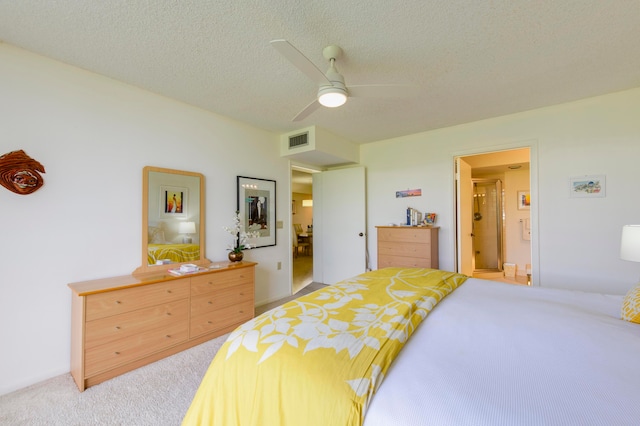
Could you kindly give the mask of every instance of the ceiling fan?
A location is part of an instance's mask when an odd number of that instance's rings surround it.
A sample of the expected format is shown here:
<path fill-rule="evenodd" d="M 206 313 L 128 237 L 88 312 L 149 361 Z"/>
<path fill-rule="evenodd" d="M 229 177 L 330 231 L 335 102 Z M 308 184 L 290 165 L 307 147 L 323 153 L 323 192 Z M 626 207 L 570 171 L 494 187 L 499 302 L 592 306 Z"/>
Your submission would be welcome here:
<path fill-rule="evenodd" d="M 287 41 L 283 39 L 277 39 L 270 42 L 272 46 L 301 71 L 318 85 L 317 99 L 312 102 L 296 115 L 292 121 L 301 121 L 321 106 L 332 107 L 338 107 L 344 104 L 348 97 L 391 98 L 399 98 L 416 96 L 417 87 L 410 85 L 352 85 L 346 86 L 343 76 L 336 70 L 335 61 L 340 58 L 343 52 L 339 46 L 333 45 L 328 46 L 323 49 L 323 57 L 329 61 L 330 65 L 326 73 L 321 72 L 308 58 Z"/>

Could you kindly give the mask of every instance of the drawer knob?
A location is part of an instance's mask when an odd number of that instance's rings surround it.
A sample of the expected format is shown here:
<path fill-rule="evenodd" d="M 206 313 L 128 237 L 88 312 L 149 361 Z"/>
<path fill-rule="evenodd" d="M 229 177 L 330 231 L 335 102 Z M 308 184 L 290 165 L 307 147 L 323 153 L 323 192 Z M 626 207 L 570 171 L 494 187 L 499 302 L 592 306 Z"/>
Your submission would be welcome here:
<path fill-rule="evenodd" d="M 171 335 L 166 335 L 166 338 L 171 338 Z"/>
<path fill-rule="evenodd" d="M 171 290 L 167 290 L 167 293 L 171 294 L 173 292 Z"/>
<path fill-rule="evenodd" d="M 245 294 L 242 292 L 241 292 L 238 294 L 242 296 Z"/>
<path fill-rule="evenodd" d="M 212 321 L 208 320 L 210 321 L 207 321 L 208 324 L 212 324 Z"/>
<path fill-rule="evenodd" d="M 120 355 L 120 352 L 114 352 L 115 355 Z"/>
<path fill-rule="evenodd" d="M 115 326 L 116 331 L 117 330 L 120 330 L 122 328 L 119 326 Z"/>
<path fill-rule="evenodd" d="M 242 310 L 240 310 L 239 313 L 244 313 L 244 311 Z"/>
<path fill-rule="evenodd" d="M 171 312 L 167 312 L 166 314 L 167 316 L 171 316 Z"/>
<path fill-rule="evenodd" d="M 213 301 L 208 301 L 208 305 L 209 303 L 211 306 L 212 302 Z"/>
<path fill-rule="evenodd" d="M 121 304 L 121 301 L 117 300 L 114 302 L 117 304 Z"/>

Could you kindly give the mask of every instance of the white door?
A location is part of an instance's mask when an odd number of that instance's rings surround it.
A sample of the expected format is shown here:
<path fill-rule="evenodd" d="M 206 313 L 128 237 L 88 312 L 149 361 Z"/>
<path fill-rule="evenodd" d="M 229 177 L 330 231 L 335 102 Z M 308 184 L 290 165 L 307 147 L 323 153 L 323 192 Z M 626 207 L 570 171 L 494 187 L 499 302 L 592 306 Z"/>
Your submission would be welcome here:
<path fill-rule="evenodd" d="M 344 279 L 350 278 L 366 271 L 366 225 L 365 202 L 365 167 L 354 167 L 313 174 L 313 197 L 314 201 L 313 220 L 314 261 L 313 268 L 313 281 L 326 284 L 334 284 Z"/>
<path fill-rule="evenodd" d="M 470 165 L 460 158 L 456 158 L 456 199 L 457 207 L 456 211 L 457 227 L 457 246 L 458 244 L 457 272 L 470 276 L 472 276 L 474 268 L 473 261 L 473 232 L 472 203 L 473 195 L 471 169 Z"/>

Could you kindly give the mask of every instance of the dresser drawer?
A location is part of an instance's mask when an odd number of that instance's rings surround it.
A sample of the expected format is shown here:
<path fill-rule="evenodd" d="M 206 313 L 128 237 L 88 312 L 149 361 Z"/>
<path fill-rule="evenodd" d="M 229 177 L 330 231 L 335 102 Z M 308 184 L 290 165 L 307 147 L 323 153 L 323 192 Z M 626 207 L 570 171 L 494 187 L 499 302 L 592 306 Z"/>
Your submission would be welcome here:
<path fill-rule="evenodd" d="M 432 268 L 436 269 L 438 266 L 432 266 L 432 263 L 430 259 L 410 257 L 398 256 L 379 256 L 378 261 L 378 269 L 389 267 L 411 267 L 428 268 Z"/>
<path fill-rule="evenodd" d="M 392 255 L 422 258 L 430 260 L 431 254 L 431 248 L 430 244 L 416 243 L 410 244 L 399 242 L 380 241 L 378 247 L 378 256 L 387 255 Z"/>
<path fill-rule="evenodd" d="M 193 297 L 201 294 L 209 293 L 238 285 L 239 284 L 249 284 L 253 285 L 254 277 L 253 268 L 244 268 L 239 270 L 227 271 L 223 273 L 214 273 L 206 275 L 192 277 L 191 282 L 191 293 Z"/>
<path fill-rule="evenodd" d="M 93 375 L 127 363 L 161 350 L 180 343 L 186 341 L 188 337 L 188 327 L 186 321 L 172 323 L 171 325 L 159 329 L 155 329 L 121 339 L 105 345 L 101 345 L 85 351 L 85 377 L 89 377 Z"/>
<path fill-rule="evenodd" d="M 154 329 L 167 327 L 176 322 L 188 322 L 189 302 L 188 298 L 182 300 L 129 312 L 92 321 L 86 323 L 85 328 L 85 348 L 90 349 L 97 346 L 102 345 L 137 334 L 143 333 Z"/>
<path fill-rule="evenodd" d="M 400 242 L 415 243 L 417 242 L 422 243 L 427 243 L 431 237 L 432 228 L 419 228 L 409 227 L 405 228 L 399 227 L 394 228 L 378 228 L 378 241 Z"/>
<path fill-rule="evenodd" d="M 208 312 L 195 316 L 192 315 L 190 333 L 191 338 L 207 333 L 215 331 L 230 326 L 248 321 L 254 317 L 254 309 L 253 300 L 251 300 L 224 308 Z"/>
<path fill-rule="evenodd" d="M 114 291 L 89 295 L 86 300 L 86 321 L 90 321 L 135 310 L 190 297 L 189 296 L 189 279 L 185 278 L 166 282 Z"/>
<path fill-rule="evenodd" d="M 202 294 L 191 298 L 191 315 L 194 316 L 229 306 L 249 302 L 253 305 L 253 283 L 236 285 L 222 289 L 218 289 L 213 293 Z"/>

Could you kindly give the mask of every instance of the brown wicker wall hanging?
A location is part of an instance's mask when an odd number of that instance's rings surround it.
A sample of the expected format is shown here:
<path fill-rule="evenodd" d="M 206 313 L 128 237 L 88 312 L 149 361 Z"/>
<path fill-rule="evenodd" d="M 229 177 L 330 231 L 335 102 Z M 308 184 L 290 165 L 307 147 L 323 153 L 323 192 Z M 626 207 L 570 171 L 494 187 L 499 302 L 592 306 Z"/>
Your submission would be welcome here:
<path fill-rule="evenodd" d="M 22 195 L 30 194 L 42 187 L 44 181 L 40 173 L 45 173 L 44 166 L 37 161 L 28 156 L 23 150 L 17 150 L 0 156 L 0 185 L 15 193 Z"/>

